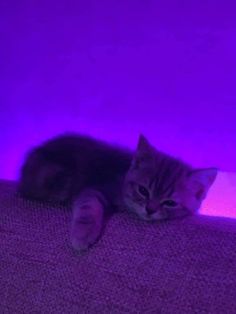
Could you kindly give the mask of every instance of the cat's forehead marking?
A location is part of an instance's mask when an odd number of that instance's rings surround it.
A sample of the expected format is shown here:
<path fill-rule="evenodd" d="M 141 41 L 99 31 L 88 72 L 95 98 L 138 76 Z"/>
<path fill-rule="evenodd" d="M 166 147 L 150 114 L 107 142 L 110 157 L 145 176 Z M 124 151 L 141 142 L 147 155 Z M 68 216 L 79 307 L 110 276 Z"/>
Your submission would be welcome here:
<path fill-rule="evenodd" d="M 149 184 L 149 188 L 153 190 L 155 190 L 158 184 L 159 184 L 159 180 L 158 171 L 156 171 L 153 176 L 151 176 Z"/>
<path fill-rule="evenodd" d="M 169 180 L 164 179 L 159 176 L 155 182 L 155 184 L 153 186 L 153 190 L 154 194 L 158 197 L 164 197 L 162 196 L 169 197 L 170 197 L 173 192 L 175 188 L 174 182 L 172 182 Z"/>
<path fill-rule="evenodd" d="M 178 182 L 184 175 L 187 170 L 188 166 L 176 159 L 169 157 L 165 156 L 161 158 L 158 156 L 156 164 L 155 177 L 151 179 L 151 184 L 154 194 L 158 197 L 169 197 L 174 193 L 176 186 Z"/>

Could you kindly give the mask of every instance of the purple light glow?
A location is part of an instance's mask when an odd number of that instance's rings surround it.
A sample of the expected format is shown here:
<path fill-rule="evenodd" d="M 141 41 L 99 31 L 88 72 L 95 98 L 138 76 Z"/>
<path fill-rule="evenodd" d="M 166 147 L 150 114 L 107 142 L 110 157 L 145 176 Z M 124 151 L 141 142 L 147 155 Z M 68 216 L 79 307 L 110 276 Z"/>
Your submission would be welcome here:
<path fill-rule="evenodd" d="M 204 215 L 216 216 L 220 216 L 232 218 L 236 218 L 236 173 L 224 172 L 219 172 L 217 178 L 210 191 L 207 198 L 203 204 L 200 213 Z"/>
<path fill-rule="evenodd" d="M 178 0 L 164 1 L 97 1 L 93 0 L 72 2 L 63 0 L 34 2 L 26 1 L 15 2 L 11 0 L 0 5 L 1 48 L 0 55 L 0 79 L 1 133 L 0 178 L 14 179 L 24 154 L 30 147 L 51 136 L 66 131 L 75 131 L 90 134 L 109 141 L 134 147 L 139 133 L 144 133 L 159 149 L 182 158 L 196 166 L 216 166 L 225 171 L 236 171 L 236 94 L 235 90 L 236 74 L 236 11 L 233 2 L 221 1 L 191 1 L 180 4 Z M 205 203 L 202 212 L 206 214 L 236 217 L 236 211 L 235 193 L 229 194 L 223 178 L 217 177 L 228 203 L 235 207 L 222 206 L 217 198 L 218 192 Z"/>

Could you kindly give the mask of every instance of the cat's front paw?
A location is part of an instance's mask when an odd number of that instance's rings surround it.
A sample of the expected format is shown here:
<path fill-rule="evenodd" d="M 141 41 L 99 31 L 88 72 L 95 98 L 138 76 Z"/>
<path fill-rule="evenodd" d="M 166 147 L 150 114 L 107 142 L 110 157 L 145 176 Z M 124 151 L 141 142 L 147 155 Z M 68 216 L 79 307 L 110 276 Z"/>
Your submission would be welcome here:
<path fill-rule="evenodd" d="M 78 251 L 83 251 L 87 249 L 96 242 L 99 237 L 101 233 L 101 224 L 97 223 L 99 222 L 94 219 L 94 217 L 88 216 L 81 216 L 74 220 L 72 224 L 71 233 L 71 243 L 73 248 Z"/>
<path fill-rule="evenodd" d="M 103 205 L 95 194 L 89 191 L 85 194 L 83 194 L 74 202 L 73 211 L 73 217 L 71 229 L 71 243 L 73 248 L 78 251 L 82 251 L 87 249 L 97 241 L 101 233 L 102 229 L 104 209 Z"/>

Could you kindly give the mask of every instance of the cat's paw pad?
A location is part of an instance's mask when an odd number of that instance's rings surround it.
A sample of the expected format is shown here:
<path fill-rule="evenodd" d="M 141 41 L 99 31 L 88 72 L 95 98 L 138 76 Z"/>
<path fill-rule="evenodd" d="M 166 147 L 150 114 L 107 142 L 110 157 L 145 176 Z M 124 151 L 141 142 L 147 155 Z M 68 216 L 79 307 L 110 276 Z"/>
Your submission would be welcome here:
<path fill-rule="evenodd" d="M 71 231 L 71 243 L 73 248 L 78 251 L 83 251 L 87 249 L 96 242 L 100 235 L 101 231 L 101 227 L 100 223 L 93 218 L 95 217 L 86 216 L 82 216 L 73 221 Z"/>

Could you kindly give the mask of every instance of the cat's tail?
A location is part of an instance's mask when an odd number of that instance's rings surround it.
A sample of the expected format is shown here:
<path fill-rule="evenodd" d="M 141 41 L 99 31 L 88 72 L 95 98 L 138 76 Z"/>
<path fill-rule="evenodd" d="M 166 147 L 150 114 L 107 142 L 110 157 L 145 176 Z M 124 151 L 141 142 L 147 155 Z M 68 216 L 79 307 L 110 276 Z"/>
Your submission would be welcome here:
<path fill-rule="evenodd" d="M 67 173 L 65 169 L 59 164 L 49 158 L 45 154 L 42 148 L 36 148 L 31 151 L 26 157 L 25 161 L 21 169 L 20 173 L 20 177 L 18 187 L 18 192 L 24 197 L 30 199 L 42 200 L 63 201 L 67 201 L 70 196 L 70 178 Z"/>

